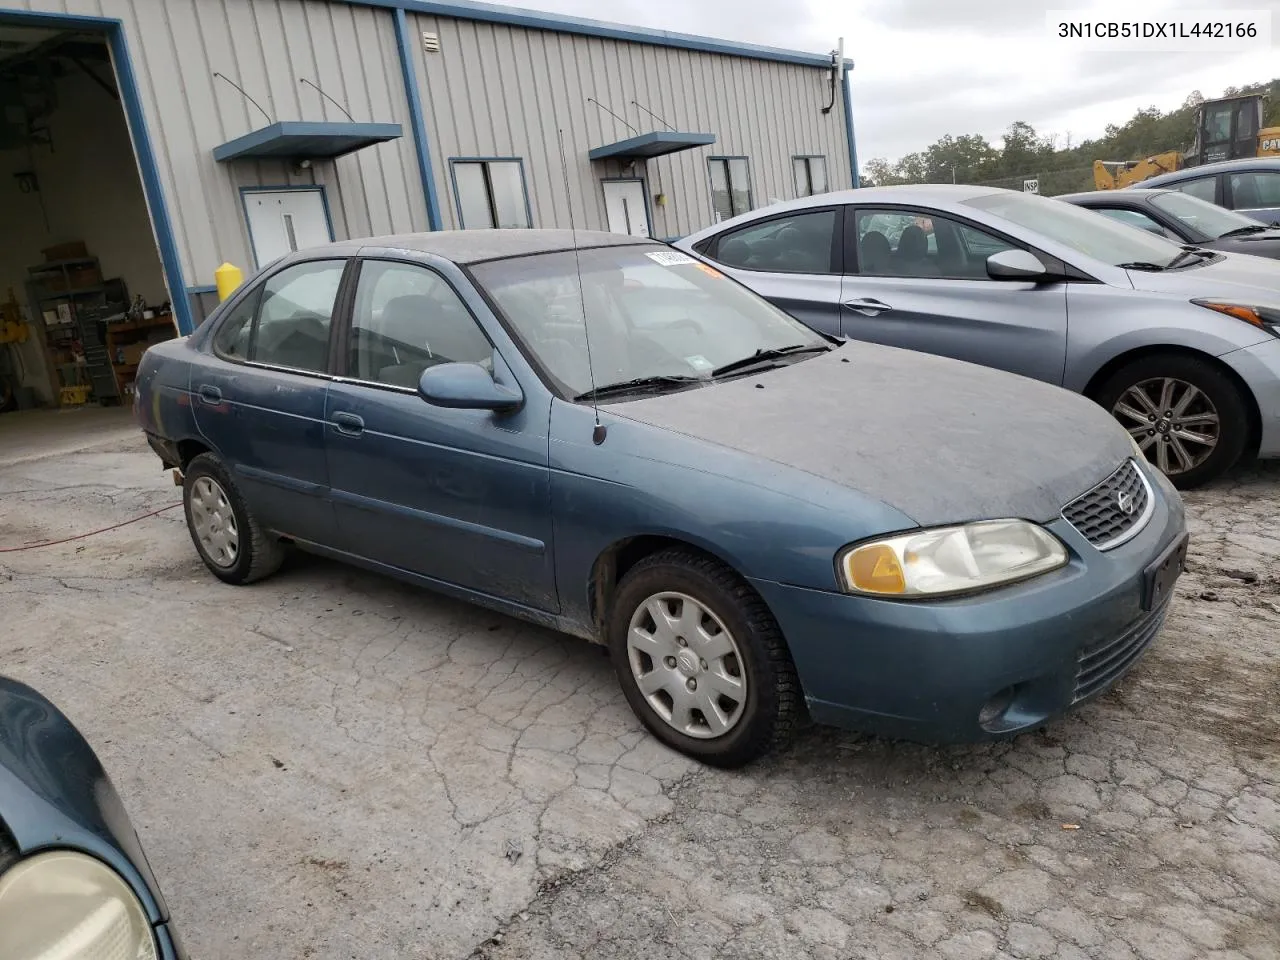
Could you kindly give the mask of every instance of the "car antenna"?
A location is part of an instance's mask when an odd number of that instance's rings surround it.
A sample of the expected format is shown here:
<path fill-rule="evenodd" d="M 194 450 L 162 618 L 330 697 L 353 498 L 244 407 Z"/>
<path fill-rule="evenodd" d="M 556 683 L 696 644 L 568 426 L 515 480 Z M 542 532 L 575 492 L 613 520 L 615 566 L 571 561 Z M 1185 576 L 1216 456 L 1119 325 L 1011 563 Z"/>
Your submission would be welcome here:
<path fill-rule="evenodd" d="M 563 129 L 558 129 L 559 150 L 566 193 L 566 198 L 579 290 L 579 298 L 581 307 L 588 364 L 588 370 L 592 393 L 592 402 L 594 417 L 593 443 L 600 446 L 607 437 L 607 429 L 600 421 L 598 401 L 594 395 L 596 387 L 585 302 L 585 295 L 570 191 L 570 187 L 564 143 Z"/>

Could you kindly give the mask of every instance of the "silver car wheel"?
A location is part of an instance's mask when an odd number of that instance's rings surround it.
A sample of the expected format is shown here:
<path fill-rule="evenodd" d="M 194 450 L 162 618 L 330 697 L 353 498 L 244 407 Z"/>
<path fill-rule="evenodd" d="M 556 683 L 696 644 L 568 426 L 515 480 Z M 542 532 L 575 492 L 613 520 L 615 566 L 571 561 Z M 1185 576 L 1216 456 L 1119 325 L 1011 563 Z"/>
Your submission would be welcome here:
<path fill-rule="evenodd" d="M 1123 392 L 1111 412 L 1129 431 L 1146 457 L 1164 473 L 1171 476 L 1187 472 L 1205 462 L 1219 444 L 1221 424 L 1216 407 L 1203 391 L 1187 381 L 1166 377 L 1140 381 Z"/>
<path fill-rule="evenodd" d="M 223 488 L 212 477 L 200 476 L 193 484 L 190 492 L 191 522 L 197 538 L 209 559 L 220 568 L 234 567 L 239 555 L 239 543 L 238 528 L 234 512 Z"/>
<path fill-rule="evenodd" d="M 743 717 L 747 695 L 747 680 L 738 644 L 718 617 L 697 600 L 683 593 L 664 592 L 652 595 L 637 607 L 631 618 L 627 638 L 628 659 L 635 682 L 650 706 L 667 724 L 682 734 L 699 739 L 710 739 L 727 735 Z"/>

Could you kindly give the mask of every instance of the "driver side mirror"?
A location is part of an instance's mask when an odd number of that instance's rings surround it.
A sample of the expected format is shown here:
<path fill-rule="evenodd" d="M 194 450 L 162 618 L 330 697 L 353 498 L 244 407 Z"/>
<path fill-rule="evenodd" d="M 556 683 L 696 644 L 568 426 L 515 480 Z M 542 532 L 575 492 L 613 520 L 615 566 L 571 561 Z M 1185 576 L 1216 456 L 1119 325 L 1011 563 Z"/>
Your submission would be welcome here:
<path fill-rule="evenodd" d="M 523 395 L 517 386 L 510 387 L 497 383 L 485 368 L 475 363 L 451 362 L 428 367 L 420 377 L 418 391 L 423 400 L 432 405 L 452 409 L 473 409 L 506 412 L 518 409 L 523 403 Z"/>
<path fill-rule="evenodd" d="M 1050 274 L 1040 260 L 1028 251 L 1020 250 L 1004 250 L 988 257 L 986 263 L 988 275 L 995 280 L 1014 280 L 1038 282 L 1050 279 Z"/>

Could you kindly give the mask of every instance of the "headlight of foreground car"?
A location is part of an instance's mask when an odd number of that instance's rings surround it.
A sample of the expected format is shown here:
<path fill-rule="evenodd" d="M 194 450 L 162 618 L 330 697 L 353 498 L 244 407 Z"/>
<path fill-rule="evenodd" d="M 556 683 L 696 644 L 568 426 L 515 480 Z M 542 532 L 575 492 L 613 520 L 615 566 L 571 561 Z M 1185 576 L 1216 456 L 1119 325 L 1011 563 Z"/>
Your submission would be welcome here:
<path fill-rule="evenodd" d="M 143 907 L 125 881 L 111 869 L 92 857 L 65 851 L 43 853 L 21 861 L 0 876 L 0 956 L 7 960 L 156 960 L 157 954 L 154 937 Z"/>
<path fill-rule="evenodd" d="M 1280 337 L 1280 307 L 1243 304 L 1200 299 L 1190 301 L 1199 306 L 1231 316 L 1249 323 L 1275 335 Z"/>
<path fill-rule="evenodd" d="M 850 547 L 839 556 L 838 565 L 846 591 L 883 597 L 924 598 L 973 592 L 1033 577 L 1064 566 L 1068 560 L 1066 549 L 1058 539 L 1039 526 L 1022 520 L 997 520 L 921 531 Z"/>

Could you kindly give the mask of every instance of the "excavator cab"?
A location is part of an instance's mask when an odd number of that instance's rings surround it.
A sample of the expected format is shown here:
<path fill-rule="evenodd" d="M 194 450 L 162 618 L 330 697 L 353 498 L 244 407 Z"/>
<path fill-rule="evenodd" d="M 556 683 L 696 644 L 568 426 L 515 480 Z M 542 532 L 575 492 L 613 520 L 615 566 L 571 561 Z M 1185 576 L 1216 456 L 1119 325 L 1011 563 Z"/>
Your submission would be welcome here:
<path fill-rule="evenodd" d="M 1257 94 L 1206 101 L 1197 109 L 1197 133 L 1195 143 L 1185 162 L 1185 166 L 1197 166 L 1202 164 L 1257 156 L 1259 152 L 1259 136 L 1264 114 L 1263 97 Z"/>

